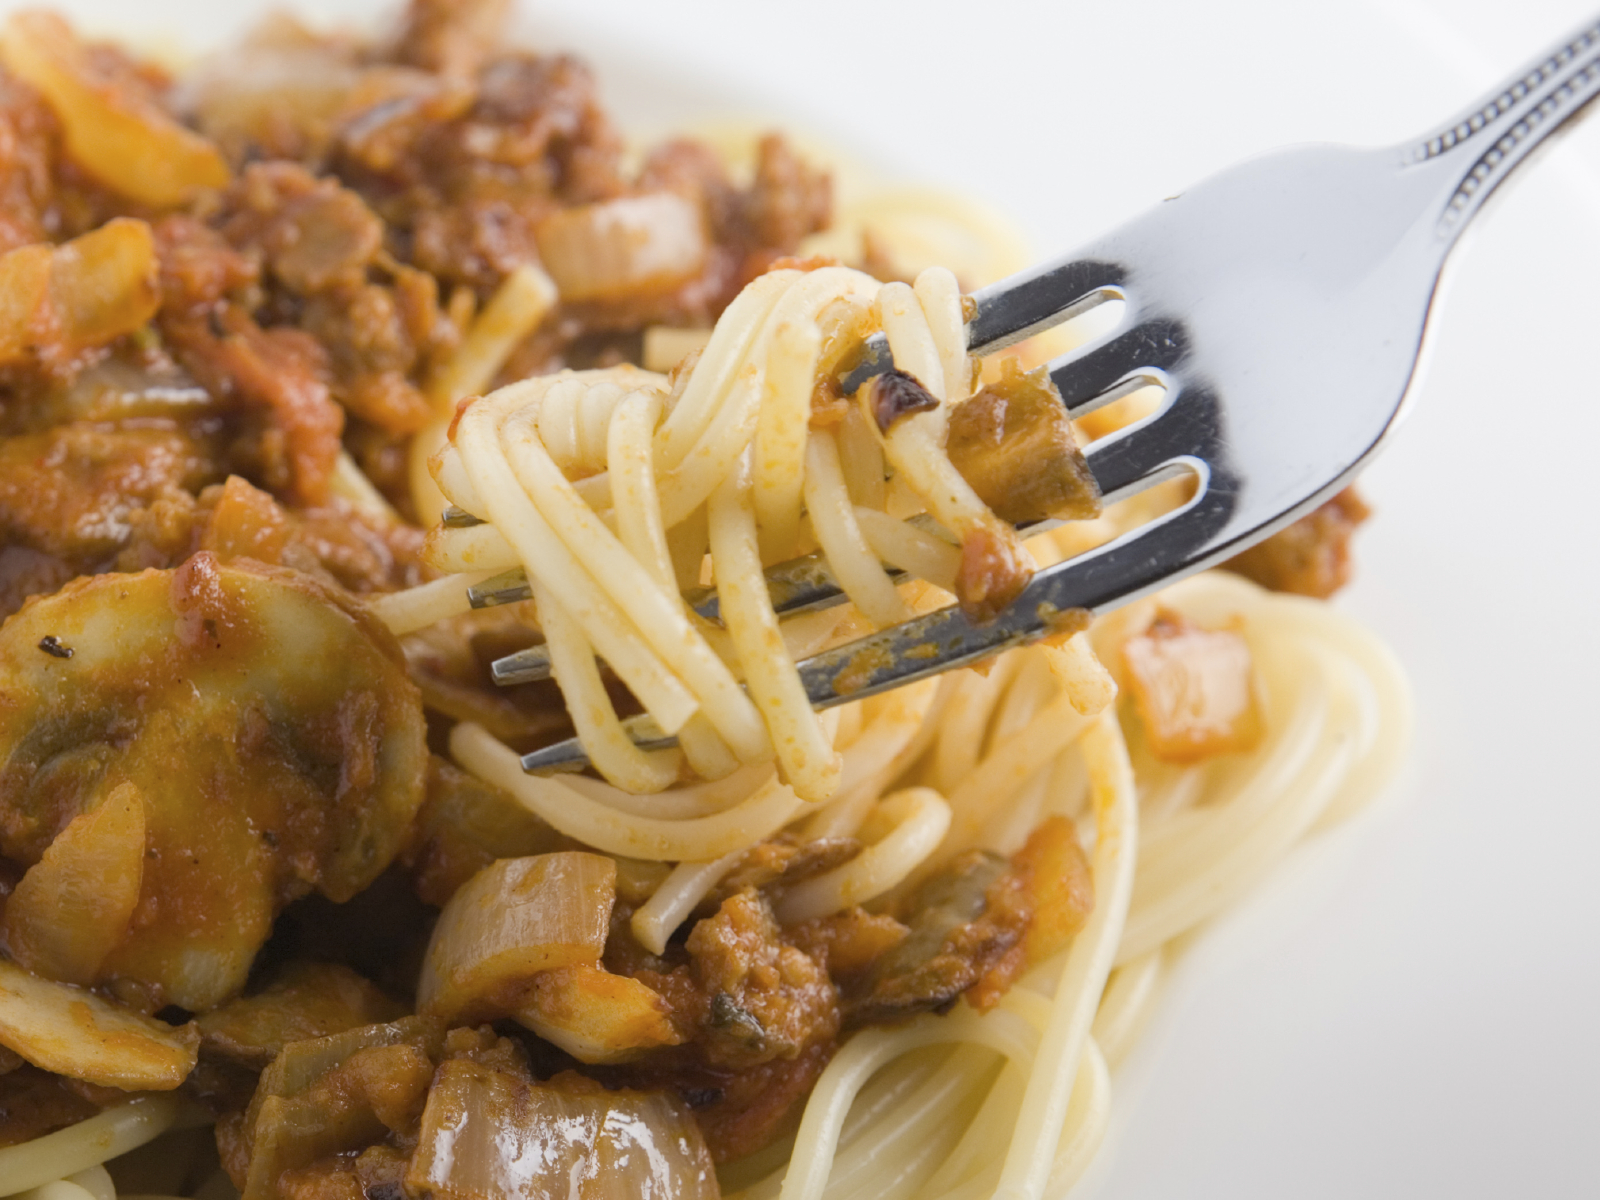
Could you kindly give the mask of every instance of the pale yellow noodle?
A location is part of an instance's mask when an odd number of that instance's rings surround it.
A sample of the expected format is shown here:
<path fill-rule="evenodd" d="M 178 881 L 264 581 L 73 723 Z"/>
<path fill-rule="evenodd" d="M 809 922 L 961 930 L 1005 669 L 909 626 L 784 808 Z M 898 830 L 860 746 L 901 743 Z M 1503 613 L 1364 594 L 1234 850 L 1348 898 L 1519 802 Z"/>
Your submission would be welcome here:
<path fill-rule="evenodd" d="M 500 787 L 561 832 L 603 852 L 663 862 L 708 861 L 750 845 L 779 831 L 794 818 L 803 803 L 790 788 L 773 778 L 735 806 L 715 815 L 679 820 L 666 820 L 625 814 L 598 803 L 557 781 L 524 774 L 518 756 L 477 725 L 462 723 L 451 730 L 450 753 L 464 769 Z"/>

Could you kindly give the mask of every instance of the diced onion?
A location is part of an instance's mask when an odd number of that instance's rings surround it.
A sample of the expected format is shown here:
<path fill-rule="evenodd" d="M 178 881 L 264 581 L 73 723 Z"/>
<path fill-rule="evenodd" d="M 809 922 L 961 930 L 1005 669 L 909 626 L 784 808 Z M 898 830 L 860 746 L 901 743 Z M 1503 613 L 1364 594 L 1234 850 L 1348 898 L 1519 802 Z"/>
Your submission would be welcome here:
<path fill-rule="evenodd" d="M 680 1040 L 668 1018 L 669 1008 L 661 996 L 639 980 L 612 974 L 594 966 L 581 965 L 541 973 L 535 977 L 528 1002 L 516 1013 L 517 1021 L 586 1064 L 624 1062 L 646 1049 L 675 1044 Z"/>
<path fill-rule="evenodd" d="M 665 373 L 677 366 L 689 355 L 703 350 L 710 340 L 712 330 L 679 328 L 661 325 L 646 327 L 643 337 L 642 364 L 645 370 Z"/>
<path fill-rule="evenodd" d="M 565 301 L 600 300 L 643 291 L 664 290 L 691 278 L 701 269 L 709 249 L 699 210 L 691 201 L 672 193 L 660 193 L 612 200 L 558 211 L 544 218 L 535 229 L 535 237 L 546 268 Z"/>
<path fill-rule="evenodd" d="M 49 316 L 48 306 L 53 255 L 50 246 L 29 244 L 0 255 L 0 364 L 16 361 L 24 356 L 42 332 Z"/>
<path fill-rule="evenodd" d="M 418 1012 L 454 1022 L 510 1013 L 537 972 L 575 965 L 597 963 L 605 943 L 615 896 L 615 865 L 609 857 L 580 852 L 563 852 L 526 858 L 500 860 L 483 869 L 456 892 L 444 909 L 432 935 L 418 989 Z"/>
<path fill-rule="evenodd" d="M 44 245 L 24 246 L 0 256 L 0 363 L 15 361 L 47 342 L 57 343 L 68 353 L 104 344 L 142 327 L 159 308 L 158 265 L 153 236 L 146 222 L 129 218 L 117 218 L 54 249 Z"/>
<path fill-rule="evenodd" d="M 1163 612 L 1144 634 L 1129 638 L 1121 647 L 1130 685 L 1152 755 L 1163 761 L 1187 765 L 1215 755 L 1250 750 L 1260 741 L 1262 731 L 1251 651 L 1241 632 L 1228 629 L 1203 629 Z"/>
<path fill-rule="evenodd" d="M 143 326 L 159 308 L 158 266 L 153 234 L 146 222 L 128 218 L 117 218 L 60 246 L 53 255 L 50 294 L 64 329 L 66 343 L 73 349 L 104 344 Z"/>

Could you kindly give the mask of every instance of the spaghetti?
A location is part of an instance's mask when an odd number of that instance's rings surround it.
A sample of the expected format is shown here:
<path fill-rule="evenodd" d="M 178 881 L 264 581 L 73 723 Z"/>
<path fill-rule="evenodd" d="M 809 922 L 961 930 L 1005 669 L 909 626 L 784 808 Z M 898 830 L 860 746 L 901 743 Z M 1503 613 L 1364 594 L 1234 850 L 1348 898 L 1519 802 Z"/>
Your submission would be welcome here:
<path fill-rule="evenodd" d="M 788 925 L 868 902 L 974 846 L 1010 852 L 1052 813 L 1073 817 L 1093 844 L 1094 916 L 1066 951 L 1038 965 L 990 1012 L 921 1017 L 902 1029 L 857 1033 L 834 1058 L 809 1101 L 785 1165 L 736 1194 L 810 1200 L 832 1195 L 1033 1197 L 1060 1194 L 1084 1168 L 1104 1128 L 1108 1060 L 1124 1055 L 1158 989 L 1167 946 L 1244 894 L 1319 822 L 1348 814 L 1391 773 L 1406 736 L 1405 685 L 1385 652 L 1346 620 L 1312 601 L 1271 596 L 1231 576 L 1209 575 L 1169 590 L 1161 602 L 1206 627 L 1242 621 L 1264 692 L 1270 731 L 1255 752 L 1179 771 L 1144 756 L 1136 772 L 1109 704 L 1115 690 L 1083 639 L 1008 654 L 985 676 L 966 674 L 844 709 L 832 741 L 798 694 L 760 575 L 762 564 L 794 554 L 803 522 L 855 606 L 845 625 L 899 621 L 935 593 L 889 582 L 879 545 L 906 527 L 844 480 L 842 443 L 870 426 L 811 433 L 803 455 L 780 415 L 815 390 L 818 337 L 792 325 L 846 299 L 880 316 L 899 362 L 914 364 L 948 405 L 944 380 L 971 378 L 960 353 L 958 298 L 947 273 L 879 290 L 838 267 L 805 275 L 778 271 L 739 300 L 678 393 L 676 406 L 722 397 L 674 423 L 664 379 L 565 376 L 516 386 L 470 406 L 435 469 L 452 501 L 490 520 L 520 554 L 542 614 L 565 602 L 551 635 L 553 664 L 587 748 L 611 786 L 522 777 L 515 755 L 473 728 L 459 726 L 451 746 L 463 765 L 503 785 L 566 833 L 607 850 L 679 863 L 633 921 L 641 942 L 659 953 L 672 929 L 738 860 L 737 849 L 797 820 L 811 833 L 858 835 L 868 847 L 846 864 L 788 891 L 777 912 Z M 726 727 L 717 691 L 672 669 L 716 656 L 680 600 L 671 537 L 694 514 L 689 501 L 707 503 L 707 532 L 690 523 L 695 551 L 707 549 L 729 626 L 729 673 L 743 674 L 770 732 L 772 749 L 750 737 L 734 755 L 749 782 L 710 801 L 712 783 L 664 792 L 648 809 L 627 795 L 675 780 L 684 764 L 634 751 L 598 688 L 597 648 L 643 699 L 664 667 L 699 707 L 646 708 L 669 733 L 704 714 L 714 737 Z M 954 528 L 994 521 L 963 483 L 951 486 L 939 428 L 943 406 L 848 454 L 897 479 Z M 615 508 L 587 509 L 562 467 L 603 496 L 605 472 Z M 1046 562 L 1077 547 L 1081 530 L 1033 544 Z M 553 538 L 536 545 L 511 523 L 536 511 Z M 577 415 L 547 422 L 540 399 L 562 396 Z M 1094 634 L 1107 662 L 1118 655 L 1116 622 Z M 703 463 L 711 477 L 686 479 L 684 463 Z M 785 340 L 808 368 L 791 376 Z M 562 431 L 536 448 L 529 429 Z M 948 561 L 927 572 L 950 587 Z M 706 657 L 692 661 L 678 646 L 685 639 Z M 657 475 L 678 481 L 650 492 Z M 637 598 L 653 586 L 652 611 Z"/>
<path fill-rule="evenodd" d="M 469 928 L 451 893 L 490 895 L 495 937 L 565 915 L 558 904 L 518 917 L 507 862 L 609 883 L 620 903 L 538 944 L 429 945 L 419 1020 L 362 980 L 342 977 L 336 1032 L 250 1047 L 186 1091 L 132 1093 L 63 1126 L 0 1149 L 0 1197 L 114 1200 L 118 1188 L 229 1200 L 242 1170 L 253 1200 L 315 1186 L 326 1168 L 359 1188 L 433 1188 L 416 1147 L 431 1119 L 374 1100 L 345 1126 L 305 1097 L 353 1061 L 384 1086 L 409 1079 L 415 1108 L 450 1084 L 573 1105 L 634 1104 L 673 1131 L 692 1194 L 780 1200 L 868 1197 L 1030 1200 L 1065 1195 L 1095 1155 L 1107 1126 L 1114 1081 L 1189 934 L 1240 900 L 1306 838 L 1359 810 L 1393 774 L 1410 731 L 1407 685 L 1384 647 L 1336 610 L 1213 572 L 1076 633 L 888 694 L 814 713 L 794 665 L 803 657 L 955 602 L 982 616 L 1003 605 L 1030 573 L 1130 530 L 1176 498 L 1171 485 L 1024 543 L 954 461 L 951 418 L 1010 370 L 966 355 L 961 289 L 1021 264 L 1005 230 L 923 193 L 857 199 L 834 227 L 783 221 L 815 200 L 815 179 L 764 142 L 742 193 L 680 145 L 642 169 L 655 191 L 581 173 L 617 150 L 593 110 L 529 116 L 495 70 L 548 82 L 571 64 L 495 64 L 466 12 L 418 1 L 391 63 L 372 76 L 330 42 L 272 47 L 375 107 L 341 117 L 339 153 L 371 202 L 305 173 L 257 171 L 221 229 L 268 265 L 252 277 L 222 234 L 175 214 L 158 270 L 154 235 L 112 222 L 148 260 L 109 339 L 163 338 L 204 383 L 282 419 L 257 439 L 297 521 L 315 519 L 314 494 L 391 547 L 408 544 L 402 509 L 430 528 L 419 567 L 397 587 L 391 571 L 361 600 L 295 573 L 360 556 L 323 527 L 303 536 L 269 494 L 231 477 L 155 595 L 160 626 L 201 647 L 220 619 L 184 609 L 239 582 L 318 614 L 319 646 L 358 645 L 395 673 L 388 687 L 349 687 L 291 730 L 343 798 L 404 756 L 351 735 L 380 721 L 373 693 L 406 710 L 415 762 L 426 759 L 421 713 L 382 624 L 415 655 L 475 620 L 468 589 L 512 568 L 523 571 L 560 700 L 599 777 L 526 775 L 518 751 L 554 727 L 435 679 L 423 696 L 437 721 L 427 807 L 415 778 L 398 829 L 322 896 L 354 910 L 397 852 L 446 928 Z M 1183 763 L 1161 754 L 1126 649 L 1156 627 L 1237 637 L 1260 736 Z M 384 177 L 399 155 L 421 178 L 462 168 L 452 187 L 499 181 L 526 146 L 456 93 L 482 57 L 486 112 L 577 132 L 529 171 L 538 202 L 508 221 L 538 249 L 503 270 L 437 250 L 483 214 Z M 60 1063 L 39 1051 L 38 1011 L 68 1008 L 109 952 L 97 943 L 73 978 L 4 961 L 50 1003 L 0 989 L 0 1074 Z M 197 120 L 219 142 L 324 163 L 324 115 L 303 125 L 226 90 Z M 601 334 L 642 328 L 645 365 L 541 373 L 540 338 L 590 317 Z M 763 572 L 809 552 L 822 556 L 849 603 L 781 620 Z M 127 118 L 186 163 L 182 198 L 229 178 L 221 151 L 149 102 Z M 742 1079 L 795 1105 L 756 1138 L 727 1137 L 713 1178 L 705 1123 Z M 744 1005 L 732 967 L 714 993 L 686 995 L 689 953 L 766 978 L 813 1025 L 774 1051 L 792 1012 Z M 512 1018 L 590 1074 L 544 1088 L 480 1022 Z M 93 62 L 45 17 L 14 24 L 0 54 L 19 77 L 54 53 Z M 445 969 L 486 948 L 544 959 L 512 988 L 478 995 Z M 840 370 L 876 332 L 888 338 L 899 390 L 839 394 Z M 961 911 L 908 973 L 929 989 L 906 998 L 866 990 L 944 908 Z M 376 351 L 328 313 L 433 328 L 426 352 Z M 72 893 L 43 849 L 9 903 Z M 295 250 L 307 246 L 365 255 L 331 291 Z M 497 849 L 434 851 L 427 823 L 443 813 Z M 0 268 L 36 282 L 76 260 L 30 245 Z M 0 348 L 19 371 L 50 360 L 37 321 Z M 229 752 L 295 740 L 251 709 Z M 433 105 L 461 145 L 384 124 Z M 623 719 L 635 704 L 677 747 L 641 748 Z M 236 287 L 156 302 L 145 295 L 158 273 L 170 294 L 232 273 Z M 1137 395 L 1076 429 L 1085 442 L 1137 414 Z M 424 268 L 388 257 L 383 219 L 399 222 Z M 254 956 L 287 902 L 263 885 Z M 36 76 L 73 135 L 76 92 Z M 719 619 L 701 617 L 684 595 L 714 583 Z M 634 1169 L 613 1161 L 599 1191 L 626 1194 Z M 692 195 L 728 220 L 708 246 Z M 52 636 L 23 649 L 57 664 L 75 653 Z M 344 443 L 330 384 L 363 425 Z M 901 281 L 824 258 L 794 259 L 803 242 Z M 128 1029 L 170 1036 L 167 1023 L 129 1012 Z M 283 895 L 310 891 L 308 851 Z M 790 189 L 763 209 L 762 171 Z M 261 230 L 288 211 L 326 223 Z M 232 1182 L 208 1148 L 214 1114 Z M 447 502 L 479 523 L 436 525 Z M 380 426 L 390 455 L 357 453 Z M 154 1012 L 164 993 L 118 993 Z M 328 1086 L 342 1104 L 367 1084 Z M 212 1023 L 202 1053 L 228 1043 Z M 694 302 L 709 329 L 683 325 Z"/>

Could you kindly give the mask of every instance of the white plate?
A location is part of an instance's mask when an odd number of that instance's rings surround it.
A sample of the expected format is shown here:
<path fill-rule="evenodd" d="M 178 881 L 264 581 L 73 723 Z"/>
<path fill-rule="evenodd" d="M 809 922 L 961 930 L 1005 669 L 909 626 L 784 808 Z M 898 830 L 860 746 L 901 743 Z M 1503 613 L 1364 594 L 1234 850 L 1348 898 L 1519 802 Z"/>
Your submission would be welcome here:
<path fill-rule="evenodd" d="M 1600 733 L 1600 570 L 1589 480 L 1600 435 L 1600 391 L 1592 361 L 1600 315 L 1600 119 L 1495 206 L 1461 255 L 1436 323 L 1432 366 L 1410 422 L 1367 479 L 1379 516 L 1360 539 L 1361 578 L 1341 602 L 1379 629 L 1406 662 L 1415 684 L 1420 732 L 1410 772 L 1391 802 L 1292 863 L 1262 896 L 1210 934 L 1187 960 L 1146 1042 L 1119 1076 L 1114 1136 L 1083 1193 L 1107 1199 L 1191 1197 L 1568 1196 L 1600 1192 L 1588 1147 L 1600 1109 L 1600 789 L 1588 750 Z M 1440 121 L 1558 34 L 1594 14 L 1583 0 L 1151 0 L 886 4 L 836 0 L 781 5 L 702 1 L 541 0 L 533 21 L 546 43 L 593 57 L 619 109 L 649 126 L 729 113 L 795 120 L 898 173 L 977 195 L 1016 216 L 1041 253 L 1063 250 L 1241 156 L 1292 141 L 1392 142 Z M 67 7 L 118 26 L 164 27 L 201 46 L 239 29 L 254 7 L 162 0 L 127 11 L 120 0 L 82 0 Z M 317 12 L 374 12 L 364 0 L 338 0 Z"/>

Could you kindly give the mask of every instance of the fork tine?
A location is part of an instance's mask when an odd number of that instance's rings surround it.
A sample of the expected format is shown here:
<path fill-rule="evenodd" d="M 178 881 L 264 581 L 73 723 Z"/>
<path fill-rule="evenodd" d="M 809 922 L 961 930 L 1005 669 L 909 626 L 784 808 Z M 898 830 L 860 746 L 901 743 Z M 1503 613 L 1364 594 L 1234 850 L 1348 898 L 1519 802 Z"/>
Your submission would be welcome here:
<path fill-rule="evenodd" d="M 812 706 L 819 710 L 870 697 L 958 667 L 970 665 L 1011 648 L 1084 628 L 1094 609 L 1134 599 L 1170 579 L 1176 566 L 1184 572 L 1204 564 L 1198 559 L 1179 564 L 1159 545 L 1192 547 L 1201 543 L 1229 501 L 1206 490 L 1204 467 L 1199 466 L 1200 486 L 1186 506 L 1099 548 L 1039 572 L 1014 604 L 987 624 L 970 622 L 955 605 L 820 653 L 797 664 Z M 523 756 L 524 770 L 539 774 L 582 769 L 588 760 L 576 737 Z M 623 722 L 631 734 L 651 734 L 651 748 L 671 745 L 645 717 Z"/>
<path fill-rule="evenodd" d="M 1036 333 L 1062 323 L 1120 296 L 1119 286 L 1126 280 L 1126 270 L 1117 263 L 1088 259 L 1049 263 L 975 292 L 971 297 L 977 309 L 968 326 L 969 351 L 974 354 L 988 354 L 1014 344 Z"/>
<path fill-rule="evenodd" d="M 1052 361 L 1049 372 L 1069 411 L 1076 416 L 1128 377 L 1142 372 L 1174 370 L 1188 357 L 1189 337 L 1180 323 L 1163 318 L 1148 319 L 1109 340 L 1087 346 Z"/>

